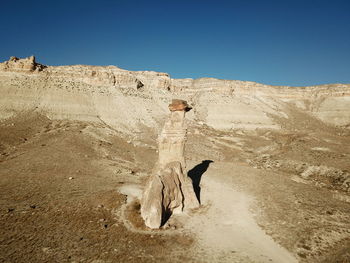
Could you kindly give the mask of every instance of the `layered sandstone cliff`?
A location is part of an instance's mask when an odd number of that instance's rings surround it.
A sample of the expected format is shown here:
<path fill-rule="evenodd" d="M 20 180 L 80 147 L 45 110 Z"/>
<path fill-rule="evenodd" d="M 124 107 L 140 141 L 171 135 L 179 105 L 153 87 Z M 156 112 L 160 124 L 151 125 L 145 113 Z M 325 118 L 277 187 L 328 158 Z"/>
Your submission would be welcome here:
<path fill-rule="evenodd" d="M 288 120 L 291 108 L 333 125 L 349 127 L 350 123 L 350 84 L 338 84 L 304 87 L 270 86 L 253 82 L 232 80 L 220 80 L 211 78 L 191 79 L 171 79 L 168 74 L 150 71 L 127 71 L 114 66 L 87 66 L 83 65 L 67 66 L 45 66 L 36 62 L 34 57 L 22 59 L 13 57 L 8 61 L 0 64 L 0 118 L 6 118 L 17 112 L 24 111 L 43 111 L 49 118 L 95 121 L 101 121 L 123 132 L 142 131 L 142 125 L 159 128 L 161 122 L 167 111 L 167 104 L 170 99 L 180 97 L 186 99 L 190 104 L 195 106 L 195 110 L 188 115 L 189 119 L 217 129 L 245 129 L 268 128 L 276 129 L 280 128 L 280 119 Z"/>

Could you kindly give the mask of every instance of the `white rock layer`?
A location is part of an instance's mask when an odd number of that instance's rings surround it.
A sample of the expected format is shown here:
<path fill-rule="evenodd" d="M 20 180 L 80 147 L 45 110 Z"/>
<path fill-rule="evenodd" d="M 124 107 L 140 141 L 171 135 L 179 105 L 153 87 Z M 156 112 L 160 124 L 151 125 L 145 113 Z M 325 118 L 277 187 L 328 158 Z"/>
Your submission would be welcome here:
<path fill-rule="evenodd" d="M 94 121 L 102 121 L 120 131 L 132 134 L 136 132 L 142 132 L 143 125 L 154 127 L 159 130 L 161 121 L 167 113 L 167 102 L 175 97 L 180 97 L 185 99 L 195 106 L 194 112 L 189 114 L 189 119 L 201 122 L 215 129 L 232 129 L 281 128 L 275 118 L 288 118 L 286 107 L 294 106 L 304 113 L 315 117 L 329 124 L 346 127 L 350 127 L 350 84 L 338 84 L 304 87 L 270 86 L 253 82 L 230 80 L 220 80 L 211 78 L 191 79 L 171 79 L 168 74 L 149 71 L 127 71 L 114 66 L 107 66 L 103 67 L 78 65 L 72 66 L 45 66 L 36 62 L 34 56 L 23 60 L 13 57 L 8 61 L 0 64 L 0 118 L 6 118 L 17 112 L 39 110 L 51 118 Z"/>

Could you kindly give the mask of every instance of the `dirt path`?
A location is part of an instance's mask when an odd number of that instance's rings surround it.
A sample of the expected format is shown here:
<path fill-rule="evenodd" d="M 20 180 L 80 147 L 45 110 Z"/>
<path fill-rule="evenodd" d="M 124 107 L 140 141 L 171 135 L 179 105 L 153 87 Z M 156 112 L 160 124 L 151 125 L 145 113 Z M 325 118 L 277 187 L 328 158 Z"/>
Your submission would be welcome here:
<path fill-rule="evenodd" d="M 235 190 L 231 185 L 221 182 L 215 174 L 218 171 L 209 169 L 205 174 L 201 182 L 201 196 L 202 206 L 197 212 L 188 214 L 188 213 L 173 215 L 168 224 L 181 226 L 177 231 L 168 230 L 162 231 L 159 233 L 168 234 L 179 232 L 190 232 L 196 242 L 193 253 L 198 262 L 268 262 L 287 263 L 298 262 L 287 250 L 279 245 L 259 227 L 254 218 L 253 213 L 249 210 L 253 199 L 246 193 Z M 128 197 L 128 203 L 141 197 L 141 185 L 127 184 L 117 190 Z M 140 233 L 154 232 L 147 230 L 133 229 L 129 227 L 132 231 Z M 229 172 L 231 169 L 220 169 L 221 172 Z"/>
<path fill-rule="evenodd" d="M 257 225 L 249 209 L 252 198 L 245 193 L 234 190 L 230 185 L 226 185 L 216 179 L 214 174 L 209 169 L 203 178 L 201 184 L 201 198 L 204 211 L 194 216 L 187 217 L 187 222 L 184 223 L 184 227 L 197 235 L 198 239 L 198 246 L 207 254 L 206 258 L 211 262 L 215 261 L 238 262 L 298 262 L 288 251 L 277 244 Z"/>

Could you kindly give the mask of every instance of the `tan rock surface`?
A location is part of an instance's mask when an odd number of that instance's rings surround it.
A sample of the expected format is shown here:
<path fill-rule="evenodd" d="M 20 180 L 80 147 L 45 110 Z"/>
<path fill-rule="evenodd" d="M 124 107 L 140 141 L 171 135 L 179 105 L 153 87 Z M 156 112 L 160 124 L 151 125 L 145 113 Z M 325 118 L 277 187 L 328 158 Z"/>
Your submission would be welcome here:
<path fill-rule="evenodd" d="M 185 155 L 185 146 L 187 130 L 187 124 L 185 120 L 185 112 L 189 107 L 186 101 L 174 99 L 169 106 L 171 112 L 169 118 L 166 122 L 158 140 L 159 148 L 159 157 L 153 174 L 146 185 L 141 202 L 141 215 L 145 221 L 146 225 L 151 228 L 159 228 L 167 219 L 173 213 L 180 212 L 184 209 L 199 207 L 199 202 L 195 195 L 191 179 L 184 174 L 186 168 Z"/>
<path fill-rule="evenodd" d="M 346 127 L 350 125 L 350 84 L 338 84 L 303 87 L 271 86 L 253 82 L 233 80 L 220 80 L 212 78 L 190 79 L 171 79 L 168 74 L 149 71 L 127 71 L 114 66 L 88 66 L 80 65 L 70 66 L 46 67 L 36 63 L 34 57 L 19 59 L 13 57 L 8 61 L 0 64 L 0 118 L 6 118 L 17 112 L 32 110 L 43 112 L 52 119 L 66 119 L 103 122 L 120 131 L 131 134 L 135 131 L 142 132 L 143 125 L 161 130 L 160 123 L 167 111 L 167 102 L 174 97 L 182 97 L 195 106 L 195 111 L 189 114 L 189 119 L 197 121 L 219 130 L 243 129 L 252 130 L 259 128 L 280 129 L 280 123 L 276 119 L 288 119 L 290 106 L 308 116 L 312 116 L 329 124 Z"/>
<path fill-rule="evenodd" d="M 44 66 L 38 63 L 36 63 L 34 55 L 27 58 L 20 59 L 14 56 L 9 59 L 9 61 L 2 63 L 0 63 L 0 70 L 8 71 L 27 72 L 31 72 L 36 70 L 39 71 L 43 70 Z"/>

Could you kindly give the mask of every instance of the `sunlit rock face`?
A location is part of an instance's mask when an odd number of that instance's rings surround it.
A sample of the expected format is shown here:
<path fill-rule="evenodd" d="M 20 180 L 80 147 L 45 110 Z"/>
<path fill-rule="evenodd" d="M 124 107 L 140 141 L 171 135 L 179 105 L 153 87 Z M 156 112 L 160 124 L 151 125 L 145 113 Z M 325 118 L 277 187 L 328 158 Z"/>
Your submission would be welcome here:
<path fill-rule="evenodd" d="M 172 213 L 181 212 L 183 209 L 199 207 L 199 203 L 195 195 L 191 179 L 184 173 L 186 169 L 185 154 L 184 154 L 187 130 L 187 123 L 185 119 L 185 112 L 190 109 L 186 101 L 180 100 L 173 100 L 169 107 L 171 112 L 158 139 L 159 149 L 159 158 L 154 170 L 154 174 L 150 178 L 145 188 L 141 202 L 141 215 L 145 222 L 146 226 L 153 228 L 159 228 Z"/>
<path fill-rule="evenodd" d="M 328 124 L 346 127 L 350 126 L 350 84 L 338 84 L 304 87 L 271 86 L 248 81 L 228 80 L 221 80 L 212 78 L 190 79 L 171 79 L 168 74 L 150 71 L 127 71 L 114 66 L 87 66 L 83 65 L 65 66 L 45 66 L 37 63 L 34 57 L 20 59 L 12 56 L 9 61 L 0 64 L 0 118 L 6 118 L 17 112 L 28 111 L 37 111 L 44 112 L 50 119 L 61 119 L 84 120 L 96 122 L 103 122 L 118 130 L 131 135 L 142 132 L 144 126 L 160 131 L 166 114 L 168 101 L 174 98 L 181 97 L 194 106 L 194 111 L 188 114 L 189 120 L 220 130 L 243 129 L 249 130 L 260 129 L 281 129 L 281 120 L 288 121 L 291 110 L 295 109 L 301 113 L 318 119 Z"/>
<path fill-rule="evenodd" d="M 34 55 L 27 58 L 20 59 L 16 57 L 12 56 L 9 60 L 4 62 L 5 63 L 0 63 L 0 70 L 5 71 L 24 72 L 28 72 L 39 71 L 43 70 L 44 66 L 38 63 L 36 63 Z"/>

